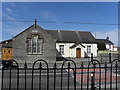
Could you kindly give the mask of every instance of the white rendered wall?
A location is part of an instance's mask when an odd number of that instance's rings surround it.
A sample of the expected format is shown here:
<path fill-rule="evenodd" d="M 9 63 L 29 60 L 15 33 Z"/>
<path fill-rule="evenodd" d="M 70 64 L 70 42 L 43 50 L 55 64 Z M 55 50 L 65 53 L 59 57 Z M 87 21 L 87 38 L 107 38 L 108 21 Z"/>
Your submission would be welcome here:
<path fill-rule="evenodd" d="M 91 53 L 93 53 L 93 57 L 97 57 L 97 44 L 84 44 L 86 43 L 82 44 L 85 46 L 85 51 L 87 54 L 87 46 L 91 46 Z M 89 55 L 87 56 L 91 57 L 91 55 Z"/>
<path fill-rule="evenodd" d="M 93 56 L 96 57 L 97 57 L 97 44 L 86 44 L 84 43 L 82 44 L 83 46 L 79 45 L 74 48 L 70 49 L 71 46 L 75 44 L 73 43 L 56 43 L 56 48 L 59 52 L 59 45 L 64 45 L 64 55 L 61 56 L 66 57 L 72 57 L 76 58 L 76 48 L 81 48 L 81 57 L 85 57 L 85 53 L 87 53 L 87 47 L 88 45 L 91 46 L 91 53 L 93 53 Z M 83 45 L 84 46 L 86 47 L 84 49 Z"/>
<path fill-rule="evenodd" d="M 106 45 L 106 49 L 110 51 L 114 51 L 114 47 L 113 49 L 114 46 L 110 44 L 111 45 L 107 44 Z"/>

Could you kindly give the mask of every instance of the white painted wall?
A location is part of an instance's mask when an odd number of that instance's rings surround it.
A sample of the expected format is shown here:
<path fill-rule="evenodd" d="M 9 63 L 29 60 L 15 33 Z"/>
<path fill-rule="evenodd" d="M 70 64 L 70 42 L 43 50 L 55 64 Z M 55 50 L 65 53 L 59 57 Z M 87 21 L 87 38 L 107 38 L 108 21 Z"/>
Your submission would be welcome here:
<path fill-rule="evenodd" d="M 56 48 L 59 52 L 59 45 L 64 45 L 64 55 L 61 56 L 66 57 L 70 57 L 71 54 L 70 54 L 72 51 L 70 49 L 71 46 L 75 44 L 73 43 L 56 43 Z"/>
<path fill-rule="evenodd" d="M 97 44 L 84 44 L 86 43 L 82 44 L 85 46 L 85 51 L 87 54 L 87 46 L 91 46 L 91 53 L 93 53 L 93 57 L 97 57 Z M 87 56 L 91 57 L 91 55 L 89 55 Z"/>
<path fill-rule="evenodd" d="M 114 51 L 114 45 L 108 44 L 106 44 L 106 49 L 110 51 Z"/>
<path fill-rule="evenodd" d="M 76 58 L 76 48 L 81 48 L 81 57 L 85 57 L 85 53 L 87 53 L 87 47 L 88 45 L 91 46 L 91 53 L 93 53 L 93 56 L 96 57 L 97 57 L 97 44 L 90 44 L 82 43 L 83 46 L 80 45 L 80 44 L 74 48 L 70 49 L 71 46 L 75 44 L 73 43 L 56 43 L 56 48 L 59 52 L 59 45 L 64 45 L 64 55 L 61 56 L 66 57 L 72 57 Z M 85 47 L 86 48 L 83 47 L 84 45 Z M 91 56 L 90 54 L 89 56 Z"/>
<path fill-rule="evenodd" d="M 118 48 L 116 47 L 114 47 L 114 51 L 118 51 Z"/>

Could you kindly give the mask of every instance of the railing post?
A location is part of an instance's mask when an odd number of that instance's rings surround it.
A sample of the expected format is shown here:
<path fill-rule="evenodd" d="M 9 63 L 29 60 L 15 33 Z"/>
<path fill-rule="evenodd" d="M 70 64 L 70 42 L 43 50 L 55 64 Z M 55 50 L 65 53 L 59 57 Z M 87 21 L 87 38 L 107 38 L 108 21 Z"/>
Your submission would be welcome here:
<path fill-rule="evenodd" d="M 68 72 L 68 90 L 69 90 L 69 86 L 70 80 L 69 81 L 70 73 L 70 62 L 68 62 L 68 68 L 67 66 Z"/>
<path fill-rule="evenodd" d="M 94 72 L 91 72 L 91 90 L 95 90 L 95 86 L 94 77 Z"/>
<path fill-rule="evenodd" d="M 107 74 L 106 76 L 107 72 L 107 62 L 105 62 L 105 67 L 104 65 L 105 71 L 105 90 L 106 90 L 106 86 Z"/>
<path fill-rule="evenodd" d="M 83 73 L 84 65 L 82 61 L 81 66 L 81 90 L 83 89 Z"/>
<path fill-rule="evenodd" d="M 24 66 L 25 72 L 25 90 L 26 90 L 27 86 L 26 88 L 26 72 L 27 68 L 27 64 L 26 61 Z"/>
<path fill-rule="evenodd" d="M 111 52 L 110 50 L 109 57 L 109 63 L 111 63 Z"/>
<path fill-rule="evenodd" d="M 9 79 L 9 90 L 11 90 L 11 66 L 10 68 Z"/>
<path fill-rule="evenodd" d="M 41 73 L 42 67 L 42 63 L 40 61 L 39 68 L 39 90 L 41 90 Z"/>
<path fill-rule="evenodd" d="M 1 90 L 3 90 L 3 86 L 4 76 L 4 67 L 2 67 L 2 80 L 1 84 L 2 82 L 1 86 Z"/>
<path fill-rule="evenodd" d="M 93 53 L 91 53 L 91 63 L 93 60 Z"/>
<path fill-rule="evenodd" d="M 57 68 L 56 61 L 53 68 L 54 70 L 54 90 L 56 89 L 56 70 Z"/>
<path fill-rule="evenodd" d="M 115 65 L 116 73 L 116 90 L 118 89 L 118 80 L 117 82 L 118 79 L 118 75 L 117 77 L 118 71 L 118 65 L 117 60 Z"/>

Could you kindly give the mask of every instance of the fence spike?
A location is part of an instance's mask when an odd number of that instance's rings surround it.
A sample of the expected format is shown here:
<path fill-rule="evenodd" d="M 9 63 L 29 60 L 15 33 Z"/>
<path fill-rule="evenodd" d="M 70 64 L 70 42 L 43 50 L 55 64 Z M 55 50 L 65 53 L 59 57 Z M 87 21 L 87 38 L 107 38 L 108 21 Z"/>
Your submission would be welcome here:
<path fill-rule="evenodd" d="M 53 68 L 56 69 L 57 68 L 56 61 Z"/>
<path fill-rule="evenodd" d="M 25 61 L 24 68 L 27 69 L 27 63 Z"/>
<path fill-rule="evenodd" d="M 118 67 L 118 64 L 116 60 L 115 68 L 116 67 Z"/>
<path fill-rule="evenodd" d="M 104 65 L 105 69 L 107 66 L 107 62 L 105 62 L 105 67 Z"/>
<path fill-rule="evenodd" d="M 42 69 L 42 63 L 40 61 L 39 68 L 40 69 Z"/>
<path fill-rule="evenodd" d="M 94 61 L 93 66 L 96 67 L 96 63 Z"/>
<path fill-rule="evenodd" d="M 85 67 L 84 66 L 83 62 L 81 62 L 81 68 Z"/>

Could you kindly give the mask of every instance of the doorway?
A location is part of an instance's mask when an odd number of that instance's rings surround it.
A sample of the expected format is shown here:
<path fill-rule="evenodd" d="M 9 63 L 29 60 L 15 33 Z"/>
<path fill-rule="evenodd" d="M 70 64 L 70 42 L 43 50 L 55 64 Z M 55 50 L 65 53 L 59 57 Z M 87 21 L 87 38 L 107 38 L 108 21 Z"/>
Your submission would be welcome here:
<path fill-rule="evenodd" d="M 81 58 L 81 48 L 76 48 L 76 58 Z"/>

